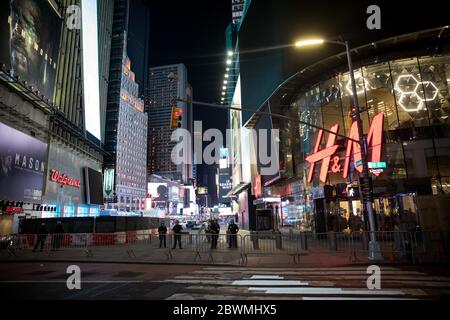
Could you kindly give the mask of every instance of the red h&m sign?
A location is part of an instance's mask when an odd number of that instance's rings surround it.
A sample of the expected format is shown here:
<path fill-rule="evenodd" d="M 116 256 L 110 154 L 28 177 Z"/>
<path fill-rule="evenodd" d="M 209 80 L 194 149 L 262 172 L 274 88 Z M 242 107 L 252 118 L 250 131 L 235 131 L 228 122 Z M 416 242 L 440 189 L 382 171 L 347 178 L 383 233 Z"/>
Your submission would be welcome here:
<path fill-rule="evenodd" d="M 350 129 L 349 138 L 346 149 L 344 165 L 342 169 L 339 156 L 335 155 L 339 146 L 336 143 L 336 139 L 339 128 L 338 124 L 331 127 L 326 143 L 325 148 L 319 150 L 323 137 L 323 130 L 319 130 L 314 149 L 312 154 L 304 159 L 310 163 L 310 167 L 307 179 L 309 183 L 312 182 L 315 166 L 318 162 L 322 161 L 320 173 L 320 181 L 326 183 L 331 160 L 333 162 L 331 166 L 331 172 L 336 173 L 343 172 L 343 179 L 347 178 L 349 173 L 350 161 L 352 157 L 355 164 L 355 168 L 358 172 L 362 173 L 362 155 L 359 143 L 359 136 L 357 122 L 354 121 Z M 367 137 L 367 145 L 370 150 L 371 147 L 371 162 L 381 162 L 383 123 L 384 117 L 383 113 L 378 113 L 372 120 Z M 378 173 L 373 175 L 380 175 Z"/>

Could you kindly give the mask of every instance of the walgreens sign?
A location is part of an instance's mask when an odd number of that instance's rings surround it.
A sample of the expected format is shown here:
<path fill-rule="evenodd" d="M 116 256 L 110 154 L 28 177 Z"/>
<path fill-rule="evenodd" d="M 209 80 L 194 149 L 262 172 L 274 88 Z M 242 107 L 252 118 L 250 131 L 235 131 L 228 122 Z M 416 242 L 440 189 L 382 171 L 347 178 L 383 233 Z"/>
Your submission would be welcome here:
<path fill-rule="evenodd" d="M 71 186 L 76 188 L 80 188 L 80 180 L 72 178 L 67 175 L 60 172 L 60 170 L 51 169 L 51 173 L 50 180 L 53 182 L 61 184 L 61 186 L 68 185 L 66 186 Z"/>
<path fill-rule="evenodd" d="M 322 183 L 326 182 L 330 168 L 332 173 L 341 173 L 344 179 L 348 177 L 351 159 L 353 158 L 356 170 L 361 173 L 363 168 L 362 165 L 362 155 L 360 146 L 358 142 L 360 138 L 359 136 L 357 122 L 354 121 L 350 129 L 349 139 L 347 143 L 343 166 L 340 158 L 336 153 L 339 147 L 336 143 L 337 133 L 340 131 L 338 123 L 331 127 L 326 143 L 325 148 L 319 150 L 323 137 L 323 130 L 319 130 L 315 145 L 313 152 L 305 160 L 310 163 L 310 167 L 307 179 L 310 184 L 312 181 L 315 167 L 317 163 L 322 162 L 319 177 Z M 384 117 L 383 113 L 378 113 L 372 120 L 367 137 L 367 148 L 372 151 L 370 155 L 371 162 L 381 162 L 382 143 L 383 125 Z M 375 173 L 377 177 L 381 172 Z"/>

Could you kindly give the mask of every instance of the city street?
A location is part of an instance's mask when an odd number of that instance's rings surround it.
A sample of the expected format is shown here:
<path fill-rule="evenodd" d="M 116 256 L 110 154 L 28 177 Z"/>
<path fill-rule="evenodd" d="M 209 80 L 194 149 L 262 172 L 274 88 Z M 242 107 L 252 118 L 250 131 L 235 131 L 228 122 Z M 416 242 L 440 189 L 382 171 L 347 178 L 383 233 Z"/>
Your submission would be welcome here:
<path fill-rule="evenodd" d="M 88 263 L 77 264 L 81 270 L 81 290 L 68 290 L 66 284 L 68 263 L 47 263 L 0 263 L 0 291 L 10 299 L 55 299 L 59 300 L 144 299 L 191 300 L 195 299 L 222 300 L 270 299 L 275 300 L 354 300 L 379 299 L 384 300 L 425 299 L 444 299 L 450 296 L 450 271 L 444 267 L 381 267 L 381 290 L 368 290 L 366 285 L 367 275 L 365 266 L 348 266 L 328 268 L 292 268 L 216 267 L 178 265 L 116 264 Z"/>

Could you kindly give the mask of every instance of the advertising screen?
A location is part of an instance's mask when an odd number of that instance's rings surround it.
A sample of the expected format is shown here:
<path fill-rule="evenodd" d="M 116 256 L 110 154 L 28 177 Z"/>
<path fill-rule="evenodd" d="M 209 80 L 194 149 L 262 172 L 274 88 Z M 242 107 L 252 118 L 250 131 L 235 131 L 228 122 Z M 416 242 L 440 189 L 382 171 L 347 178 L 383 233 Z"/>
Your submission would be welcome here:
<path fill-rule="evenodd" d="M 103 178 L 102 173 L 91 168 L 84 168 L 85 175 L 85 179 L 86 187 L 85 185 L 86 197 L 86 203 L 90 204 L 94 204 L 103 205 L 103 184 L 102 186 Z"/>
<path fill-rule="evenodd" d="M 83 73 L 84 95 L 85 120 L 86 126 L 86 130 L 98 139 L 101 140 L 100 118 L 100 106 L 99 83 L 99 68 L 98 61 L 99 57 L 98 50 L 97 5 L 97 0 L 82 0 L 82 35 L 83 57 Z"/>
<path fill-rule="evenodd" d="M 0 177 L 0 199 L 12 201 L 37 202 L 41 201 L 47 149 L 47 144 L 40 141 L 10 127 L 0 123 L 0 162 L 1 166 Z"/>
<path fill-rule="evenodd" d="M 61 26 L 62 23 L 57 14 L 50 5 L 48 1 L 42 0 L 11 0 L 7 1 L 0 1 L 0 63 L 5 64 L 14 76 L 19 76 L 22 81 L 25 81 L 36 89 L 47 98 L 52 100 L 53 96 L 58 63 L 59 45 Z"/>
<path fill-rule="evenodd" d="M 229 203 L 231 199 L 227 197 L 227 194 L 231 191 L 232 187 L 232 183 L 231 178 L 229 173 L 225 173 L 227 174 L 220 174 L 219 177 L 219 203 Z"/>
<path fill-rule="evenodd" d="M 148 183 L 148 193 L 153 201 L 167 201 L 168 199 L 168 188 L 166 183 Z"/>
<path fill-rule="evenodd" d="M 207 187 L 198 187 L 197 190 L 197 194 L 201 195 L 205 195 L 208 194 L 208 190 Z"/>
<path fill-rule="evenodd" d="M 114 168 L 105 168 L 104 173 L 104 192 L 106 196 L 111 196 L 114 190 L 114 179 L 115 173 Z"/>

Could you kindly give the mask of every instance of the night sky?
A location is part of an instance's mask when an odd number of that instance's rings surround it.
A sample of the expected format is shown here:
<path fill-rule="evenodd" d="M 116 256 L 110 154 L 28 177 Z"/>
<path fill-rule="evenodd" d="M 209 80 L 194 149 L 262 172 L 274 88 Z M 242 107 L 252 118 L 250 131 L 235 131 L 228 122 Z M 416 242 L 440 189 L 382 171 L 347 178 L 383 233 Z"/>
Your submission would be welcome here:
<path fill-rule="evenodd" d="M 231 21 L 231 0 L 176 1 L 162 1 L 148 0 L 147 3 L 150 8 L 150 66 L 154 66 L 178 63 L 184 63 L 188 70 L 188 80 L 192 86 L 195 100 L 216 103 L 220 102 L 222 83 L 226 66 L 225 29 Z M 203 120 L 203 130 L 210 128 L 215 128 L 225 131 L 227 124 L 227 115 L 226 111 L 204 107 L 194 106 L 194 120 Z M 198 166 L 198 175 L 199 185 L 203 185 L 202 176 L 207 172 L 207 166 Z M 213 171 L 208 171 L 213 175 Z"/>

